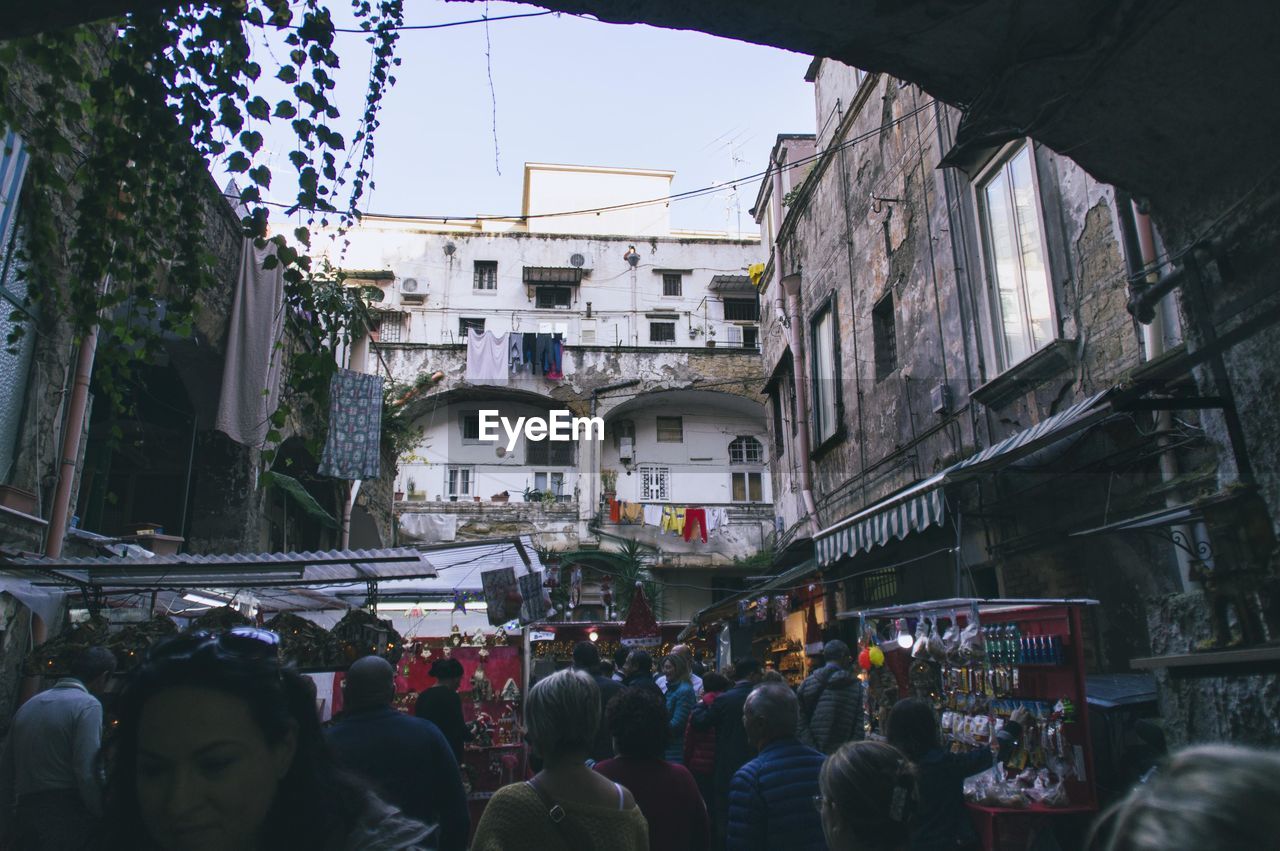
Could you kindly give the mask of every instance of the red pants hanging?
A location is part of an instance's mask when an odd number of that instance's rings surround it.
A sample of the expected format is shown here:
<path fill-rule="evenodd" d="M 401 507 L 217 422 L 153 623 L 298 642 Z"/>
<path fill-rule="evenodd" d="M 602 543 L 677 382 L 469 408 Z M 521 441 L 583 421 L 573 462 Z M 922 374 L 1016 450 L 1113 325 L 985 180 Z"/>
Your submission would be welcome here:
<path fill-rule="evenodd" d="M 701 542 L 707 543 L 707 522 L 705 509 L 699 508 L 685 508 L 684 540 L 687 542 L 691 540 L 694 524 L 697 523 L 701 534 Z"/>
<path fill-rule="evenodd" d="M 615 524 L 620 521 L 621 505 L 621 501 L 614 499 L 609 500 L 610 514 L 610 521 Z"/>

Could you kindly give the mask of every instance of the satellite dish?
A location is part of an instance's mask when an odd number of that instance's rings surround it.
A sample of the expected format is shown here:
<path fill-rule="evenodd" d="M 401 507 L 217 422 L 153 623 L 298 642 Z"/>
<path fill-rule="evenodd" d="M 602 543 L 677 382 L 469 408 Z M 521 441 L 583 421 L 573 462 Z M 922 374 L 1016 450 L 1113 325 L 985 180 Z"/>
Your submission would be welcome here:
<path fill-rule="evenodd" d="M 453 241 L 448 241 L 444 247 L 444 251 L 447 256 L 452 256 L 456 251 L 456 245 Z"/>
<path fill-rule="evenodd" d="M 402 281 L 401 290 L 404 292 L 412 293 L 417 291 L 418 287 L 418 281 L 414 278 L 407 278 Z"/>
<path fill-rule="evenodd" d="M 507 452 L 506 447 L 502 445 L 498 445 L 495 450 L 495 454 L 500 458 L 506 457 Z"/>
<path fill-rule="evenodd" d="M 571 256 L 570 261 L 571 265 L 576 268 L 581 268 L 585 262 L 585 257 L 579 253 L 575 253 Z"/>

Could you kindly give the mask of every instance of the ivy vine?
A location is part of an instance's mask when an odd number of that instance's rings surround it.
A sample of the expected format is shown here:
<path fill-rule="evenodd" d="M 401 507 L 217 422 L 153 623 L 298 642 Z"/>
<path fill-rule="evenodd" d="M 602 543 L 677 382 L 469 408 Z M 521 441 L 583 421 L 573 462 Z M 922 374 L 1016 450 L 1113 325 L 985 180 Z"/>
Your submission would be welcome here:
<path fill-rule="evenodd" d="M 336 347 L 369 327 L 368 306 L 329 268 L 315 268 L 308 252 L 316 225 L 344 232 L 358 221 L 360 200 L 373 185 L 369 172 L 382 99 L 395 80 L 397 31 L 403 24 L 403 0 L 352 0 L 352 11 L 373 53 L 363 112 L 350 144 L 337 129 L 333 71 L 339 67 L 332 12 L 322 0 L 206 0 L 157 13 L 137 12 L 113 24 L 78 27 L 0 43 L 0 123 L 20 133 L 31 156 L 21 208 L 24 238 L 21 248 L 28 303 L 48 317 L 63 317 L 78 337 L 99 328 L 95 383 L 119 411 L 136 367 L 158 353 L 166 336 L 189 337 L 202 302 L 219 282 L 205 233 L 212 193 L 206 163 L 221 159 L 229 171 L 245 176 L 238 200 L 244 204 L 243 233 L 274 252 L 266 264 L 282 268 L 285 286 L 289 372 L 281 406 L 273 415 L 267 444 L 276 444 L 286 423 L 323 422 Z M 287 121 L 296 143 L 287 158 L 297 174 L 298 193 L 287 214 L 302 221 L 291 233 L 269 234 L 265 193 L 273 181 L 264 155 L 264 129 Z M 272 104 L 262 95 L 265 62 L 255 59 L 255 44 L 283 30 L 288 60 L 270 61 L 276 79 L 293 95 Z M 7 342 L 13 346 L 26 330 L 21 324 Z"/>

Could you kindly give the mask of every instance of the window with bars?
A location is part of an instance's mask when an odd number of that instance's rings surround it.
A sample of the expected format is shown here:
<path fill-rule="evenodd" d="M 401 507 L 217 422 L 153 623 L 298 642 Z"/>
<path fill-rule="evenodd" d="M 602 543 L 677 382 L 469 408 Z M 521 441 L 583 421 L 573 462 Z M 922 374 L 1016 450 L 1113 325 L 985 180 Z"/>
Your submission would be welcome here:
<path fill-rule="evenodd" d="M 378 341 L 386 343 L 392 343 L 404 341 L 405 318 L 403 314 L 396 312 L 385 312 L 378 315 Z"/>
<path fill-rule="evenodd" d="M 665 273 L 662 275 L 663 293 L 664 296 L 682 296 L 682 275 L 678 273 Z"/>
<path fill-rule="evenodd" d="M 464 442 L 480 443 L 479 422 L 479 413 L 467 413 L 460 417 L 462 437 Z"/>
<path fill-rule="evenodd" d="M 669 487 L 670 471 L 669 467 L 651 466 L 641 466 L 639 470 L 641 479 L 641 501 L 664 502 L 669 500 Z"/>
<path fill-rule="evenodd" d="M 656 417 L 657 442 L 683 443 L 683 430 L 682 417 L 660 417 Z"/>
<path fill-rule="evenodd" d="M 734 472 L 732 476 L 732 502 L 763 502 L 763 491 L 762 472 Z"/>
<path fill-rule="evenodd" d="M 724 317 L 726 321 L 745 321 L 754 322 L 759 321 L 760 315 L 758 301 L 753 298 L 749 299 L 727 298 L 723 300 Z"/>
<path fill-rule="evenodd" d="M 469 330 L 475 330 L 478 332 L 483 333 L 485 329 L 485 320 L 482 318 L 469 318 L 463 317 L 459 319 L 459 336 L 464 343 L 467 339 Z"/>
<path fill-rule="evenodd" d="M 568 309 L 571 305 L 572 297 L 571 288 L 555 286 L 543 286 L 536 289 L 536 307 L 540 309 Z"/>
<path fill-rule="evenodd" d="M 473 288 L 477 290 L 496 290 L 497 261 L 474 261 Z"/>
<path fill-rule="evenodd" d="M 447 493 L 450 498 L 467 497 L 473 495 L 474 473 L 474 466 L 449 466 L 447 473 Z"/>
<path fill-rule="evenodd" d="M 572 441 L 526 440 L 526 464 L 532 466 L 573 466 L 576 462 L 576 444 Z"/>
<path fill-rule="evenodd" d="M 650 342 L 671 343 L 675 341 L 675 322 L 650 322 L 649 325 Z"/>
<path fill-rule="evenodd" d="M 764 463 L 764 451 L 763 446 L 758 439 L 752 436 L 738 436 L 729 445 L 730 464 L 743 464 L 760 465 Z"/>

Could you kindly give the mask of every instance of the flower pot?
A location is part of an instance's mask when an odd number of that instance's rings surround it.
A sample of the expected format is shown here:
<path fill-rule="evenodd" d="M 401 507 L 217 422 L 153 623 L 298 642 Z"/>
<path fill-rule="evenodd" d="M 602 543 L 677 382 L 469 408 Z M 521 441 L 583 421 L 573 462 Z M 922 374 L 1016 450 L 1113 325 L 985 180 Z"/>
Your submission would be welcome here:
<path fill-rule="evenodd" d="M 395 491 L 394 494 L 394 500 L 398 502 L 404 500 L 405 495 L 403 491 Z"/>
<path fill-rule="evenodd" d="M 475 496 L 474 498 L 474 502 L 479 503 L 482 501 L 480 496 Z"/>
<path fill-rule="evenodd" d="M 493 503 L 507 503 L 509 500 L 509 494 L 505 494 L 501 495 L 495 495 L 490 498 Z"/>
<path fill-rule="evenodd" d="M 0 485 L 0 505 L 31 516 L 36 516 L 38 507 L 36 496 L 28 491 L 8 485 Z"/>

